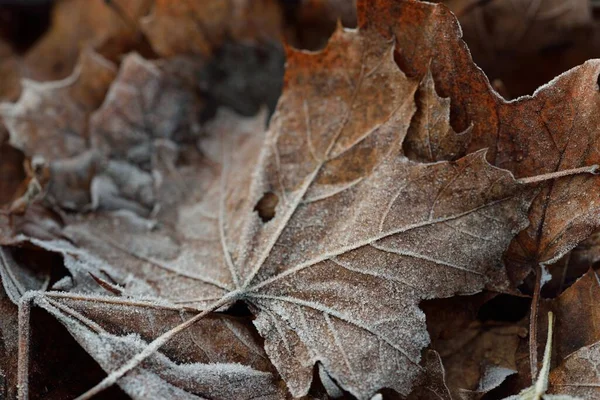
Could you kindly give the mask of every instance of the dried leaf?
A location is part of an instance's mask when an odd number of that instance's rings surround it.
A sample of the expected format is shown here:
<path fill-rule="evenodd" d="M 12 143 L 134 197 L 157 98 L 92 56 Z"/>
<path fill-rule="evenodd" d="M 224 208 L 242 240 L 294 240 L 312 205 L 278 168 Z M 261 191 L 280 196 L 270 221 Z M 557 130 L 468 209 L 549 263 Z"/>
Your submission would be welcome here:
<path fill-rule="evenodd" d="M 550 379 L 552 390 L 566 395 L 575 396 L 585 399 L 592 399 L 598 397 L 600 393 L 600 375 L 598 372 L 598 364 L 600 361 L 600 343 L 595 343 L 588 346 L 583 347 L 574 352 L 564 359 L 562 363 L 551 372 Z"/>
<path fill-rule="evenodd" d="M 488 159 L 496 166 L 510 170 L 518 177 L 524 177 L 588 166 L 600 163 L 600 154 L 591 150 L 597 145 L 599 129 L 596 110 L 600 101 L 597 80 L 600 70 L 600 62 L 591 61 L 569 71 L 541 88 L 532 96 L 525 96 L 513 102 L 506 102 L 492 90 L 486 76 L 473 62 L 464 42 L 460 38 L 460 30 L 456 20 L 444 5 L 406 1 L 375 0 L 358 4 L 359 26 L 373 25 L 384 35 L 394 34 L 398 47 L 397 62 L 409 76 L 423 77 L 431 70 L 438 94 L 451 99 L 451 123 L 457 133 L 473 126 L 469 135 L 462 135 L 467 153 L 488 147 Z M 542 185 L 530 211 L 530 226 L 513 242 L 509 254 L 511 262 L 519 265 L 515 280 L 521 280 L 533 264 L 554 262 L 587 237 L 598 225 L 598 177 L 579 175 L 552 181 Z M 453 140 L 448 149 L 437 148 L 438 159 L 450 158 L 455 152 L 456 144 Z M 429 157 L 426 153 L 419 156 L 423 159 Z M 426 138 L 413 139 L 426 142 Z"/>
<path fill-rule="evenodd" d="M 283 395 L 271 373 L 273 369 L 256 337 L 248 327 L 249 321 L 221 316 L 212 316 L 196 325 L 174 345 L 165 346 L 163 354 L 158 354 L 146 361 L 143 367 L 122 381 L 120 386 L 134 399 L 188 398 L 193 399 L 205 398 L 222 399 L 282 399 Z M 146 346 L 146 341 L 171 328 L 190 316 L 190 314 L 148 302 L 138 302 L 116 298 L 88 298 L 81 301 L 81 297 L 57 294 L 34 298 L 35 304 L 53 314 L 97 362 L 108 372 Z"/>
<path fill-rule="evenodd" d="M 42 156 L 48 161 L 74 156 L 86 149 L 88 120 L 90 113 L 99 106 L 115 75 L 115 67 L 109 62 L 93 52 L 84 52 L 77 70 L 69 77 L 60 81 L 45 83 L 25 81 L 23 91 L 18 102 L 13 104 L 6 103 L 0 106 L 0 113 L 10 133 L 10 144 L 23 151 L 27 157 Z"/>
<path fill-rule="evenodd" d="M 513 235 L 523 228 L 528 201 L 510 173 L 490 166 L 481 151 L 452 163 L 416 164 L 401 155 L 402 142 L 415 109 L 412 99 L 418 83 L 406 78 L 393 62 L 393 45 L 371 30 L 337 31 L 325 52 L 314 54 L 289 51 L 286 85 L 250 183 L 248 166 L 258 156 L 256 134 L 242 144 L 230 127 L 222 141 L 213 139 L 202 147 L 218 167 L 212 178 L 213 189 L 202 191 L 204 197 L 189 208 L 178 205 L 179 229 L 188 229 L 203 241 L 174 253 L 176 259 L 191 261 L 200 253 L 202 262 L 188 262 L 176 268 L 155 261 L 165 247 L 110 242 L 166 276 L 152 279 L 154 288 L 172 280 L 160 294 L 170 300 L 187 298 L 187 304 L 215 309 L 244 299 L 256 316 L 255 324 L 264 339 L 267 353 L 295 397 L 307 394 L 311 384 L 313 366 L 318 360 L 335 383 L 360 398 L 369 398 L 385 386 L 407 395 L 420 372 L 420 350 L 428 343 L 423 312 L 417 306 L 422 299 L 477 292 L 488 283 L 500 286 L 506 283 L 500 258 Z M 252 210 L 266 197 L 272 197 L 273 218 Z M 221 299 L 209 305 L 196 297 Z M 109 376 L 107 383 L 123 372 L 121 368 Z M 111 257 L 114 251 L 97 252 L 102 257 Z M 97 233 L 88 242 L 97 242 Z"/>
<path fill-rule="evenodd" d="M 600 279 L 596 271 L 590 270 L 557 298 L 546 304 L 557 316 L 555 353 L 557 360 L 561 360 L 581 348 L 592 344 L 600 340 L 600 328 L 598 324 L 600 317 L 600 311 L 597 306 L 600 299 Z M 577 329 L 573 329 L 576 325 Z"/>
<path fill-rule="evenodd" d="M 515 357 L 520 341 L 527 336 L 526 321 L 516 324 L 487 322 L 483 323 L 475 321 L 467 329 L 446 340 L 438 340 L 434 343 L 434 347 L 440 354 L 445 364 L 447 382 L 456 398 L 469 399 L 475 399 L 480 398 L 490 390 L 500 385 L 506 377 L 518 372 Z"/>

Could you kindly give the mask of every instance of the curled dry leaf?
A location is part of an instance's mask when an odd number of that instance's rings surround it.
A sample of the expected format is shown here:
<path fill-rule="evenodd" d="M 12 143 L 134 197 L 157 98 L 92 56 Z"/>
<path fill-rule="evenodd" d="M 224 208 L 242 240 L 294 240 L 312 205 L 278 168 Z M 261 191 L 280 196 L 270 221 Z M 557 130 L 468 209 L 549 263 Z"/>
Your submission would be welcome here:
<path fill-rule="evenodd" d="M 158 354 L 147 360 L 141 368 L 121 381 L 121 388 L 134 399 L 159 399 L 170 398 L 193 399 L 207 398 L 218 399 L 284 399 L 283 388 L 276 381 L 273 368 L 265 354 L 259 340 L 248 326 L 251 322 L 247 319 L 213 315 L 195 325 L 175 343 L 165 346 L 163 354 Z M 100 365 L 108 373 L 146 346 L 147 341 L 179 324 L 192 315 L 174 307 L 166 307 L 156 303 L 115 298 L 89 297 L 83 300 L 76 295 L 52 293 L 45 296 L 38 296 L 31 299 L 35 305 L 44 309 L 56 317 L 79 343 Z"/>
<path fill-rule="evenodd" d="M 588 166 L 600 163 L 600 153 L 593 150 L 598 146 L 600 121 L 597 117 L 600 96 L 597 80 L 600 70 L 600 62 L 593 60 L 567 72 L 536 91 L 534 95 L 507 102 L 493 91 L 485 75 L 473 62 L 466 46 L 461 37 L 458 22 L 444 5 L 407 1 L 375 0 L 358 4 L 359 26 L 372 25 L 384 35 L 393 36 L 397 43 L 396 57 L 399 64 L 409 76 L 424 78 L 430 69 L 438 94 L 451 99 L 451 123 L 457 133 L 472 127 L 469 134 L 460 136 L 465 142 L 461 145 L 467 153 L 488 147 L 488 159 L 496 166 L 510 170 L 518 177 L 524 177 Z M 597 208 L 600 203 L 599 178 L 589 175 L 579 175 L 548 182 L 542 185 L 529 213 L 530 226 L 513 241 L 509 254 L 510 263 L 525 267 L 514 271 L 516 280 L 522 279 L 532 265 L 551 262 L 559 258 L 587 237 L 599 225 Z M 441 160 L 456 157 L 456 141 L 450 141 L 447 148 L 437 148 L 437 158 Z M 416 138 L 407 138 L 413 141 L 427 143 L 427 137 L 422 133 Z M 420 157 L 427 159 L 429 153 L 425 152 Z M 419 146 L 427 152 L 428 146 Z"/>
<path fill-rule="evenodd" d="M 348 31 L 339 28 L 324 51 L 315 55 L 289 50 L 284 92 L 261 149 L 260 135 L 241 135 L 235 126 L 222 127 L 220 136 L 213 135 L 200 144 L 206 155 L 206 167 L 192 167 L 193 176 L 210 186 L 196 186 L 188 199 L 165 208 L 165 216 L 171 214 L 188 239 L 157 234 L 155 242 L 147 242 L 147 236 L 124 235 L 127 242 L 94 232 L 94 228 L 115 234 L 115 228 L 101 228 L 98 219 L 78 232 L 92 231 L 90 238 L 74 241 L 83 247 L 106 246 L 103 250 L 92 250 L 97 256 L 125 266 L 133 256 L 143 270 L 163 274 L 130 283 L 135 290 L 205 310 L 201 315 L 243 299 L 256 317 L 254 323 L 265 340 L 265 350 L 295 397 L 307 394 L 311 384 L 314 364 L 320 362 L 329 376 L 343 388 L 360 398 L 369 398 L 385 386 L 406 396 L 421 373 L 420 352 L 428 342 L 424 315 L 417 305 L 423 299 L 478 292 L 487 284 L 506 285 L 501 255 L 514 235 L 525 226 L 529 200 L 509 172 L 488 165 L 482 150 L 454 162 L 419 164 L 402 157 L 402 143 L 415 110 L 413 97 L 419 83 L 405 77 L 393 61 L 393 44 L 371 29 Z M 128 361 L 125 367 L 112 372 L 106 382 L 112 382 L 153 352 L 145 349 L 144 355 Z M 139 219 L 128 216 L 129 224 L 118 224 L 122 233 L 145 228 Z M 147 349 L 155 348 L 175 331 L 154 341 Z M 73 239 L 78 226 L 76 222 L 65 229 Z M 185 177 L 180 168 L 167 185 Z"/>
<path fill-rule="evenodd" d="M 48 161 L 70 157 L 80 154 L 87 146 L 88 119 L 90 115 L 101 103 L 116 73 L 116 69 L 114 65 L 97 54 L 87 50 L 82 55 L 79 65 L 72 75 L 63 80 L 46 83 L 40 83 L 28 80 L 24 82 L 24 87 L 19 101 L 13 104 L 5 103 L 0 106 L 0 113 L 9 132 L 11 144 L 25 153 L 27 157 L 42 156 Z"/>
<path fill-rule="evenodd" d="M 278 2 L 274 0 L 207 0 L 200 2 L 189 0 L 184 0 L 175 2 L 168 0 L 156 0 L 151 15 L 142 19 L 141 27 L 156 52 L 160 55 L 166 57 L 182 54 L 194 53 L 208 56 L 228 39 L 234 39 L 246 41 L 270 39 L 276 39 L 280 36 L 282 20 L 281 10 Z"/>

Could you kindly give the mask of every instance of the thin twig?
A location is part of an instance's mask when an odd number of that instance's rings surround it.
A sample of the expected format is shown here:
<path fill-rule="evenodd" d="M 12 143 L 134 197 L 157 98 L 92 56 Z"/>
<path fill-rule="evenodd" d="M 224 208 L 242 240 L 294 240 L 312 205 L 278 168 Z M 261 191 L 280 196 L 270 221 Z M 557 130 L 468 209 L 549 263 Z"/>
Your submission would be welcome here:
<path fill-rule="evenodd" d="M 521 184 L 528 184 L 537 183 L 567 176 L 585 173 L 597 174 L 600 167 L 596 163 L 594 165 L 571 169 L 554 172 L 535 176 L 517 179 L 517 182 Z"/>
<path fill-rule="evenodd" d="M 30 295 L 26 295 L 21 298 L 18 311 L 18 333 L 19 337 L 18 342 L 18 354 L 17 377 L 17 387 L 18 393 L 17 395 L 19 400 L 27 400 L 28 396 L 29 382 L 28 383 L 29 371 L 29 347 L 31 327 L 30 324 L 30 316 L 31 304 L 33 297 Z"/>
<path fill-rule="evenodd" d="M 539 306 L 539 299 L 541 288 L 541 280 L 542 270 L 541 265 L 538 264 L 536 271 L 536 279 L 530 312 L 529 331 L 529 344 L 530 366 L 532 384 L 534 383 L 537 376 L 538 368 L 537 339 L 537 325 Z"/>

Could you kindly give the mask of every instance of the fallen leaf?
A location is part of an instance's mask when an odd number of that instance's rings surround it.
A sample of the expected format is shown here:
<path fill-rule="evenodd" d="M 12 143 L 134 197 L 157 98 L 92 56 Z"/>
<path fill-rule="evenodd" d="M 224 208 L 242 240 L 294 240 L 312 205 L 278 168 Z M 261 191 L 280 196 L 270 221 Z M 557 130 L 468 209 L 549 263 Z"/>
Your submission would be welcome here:
<path fill-rule="evenodd" d="M 465 142 L 462 146 L 468 153 L 487 147 L 487 158 L 497 167 L 508 169 L 519 178 L 589 166 L 600 163 L 600 154 L 592 151 L 598 140 L 598 121 L 595 117 L 600 99 L 597 82 L 600 71 L 600 64 L 593 60 L 565 73 L 539 89 L 532 95 L 508 103 L 493 91 L 486 76 L 473 62 L 465 44 L 461 39 L 459 23 L 444 5 L 419 2 L 398 2 L 386 0 L 358 3 L 359 26 L 371 25 L 384 35 L 394 37 L 397 43 L 396 61 L 409 76 L 421 78 L 431 71 L 437 92 L 451 100 L 450 122 L 456 132 L 461 132 L 472 126 L 469 134 L 460 136 Z M 513 241 L 508 258 L 513 266 L 512 273 L 515 281 L 522 280 L 533 265 L 553 263 L 591 234 L 599 224 L 596 208 L 600 201 L 598 187 L 599 178 L 588 175 L 577 175 L 550 181 L 541 185 L 529 214 L 530 226 Z M 456 141 L 451 141 L 448 148 L 438 148 L 436 152 L 439 160 L 456 157 Z M 427 143 L 427 138 L 422 136 L 408 140 Z M 418 156 L 426 160 L 429 154 L 423 153 Z"/>
<path fill-rule="evenodd" d="M 560 365 L 555 368 L 550 375 L 550 379 L 552 390 L 559 393 L 586 399 L 596 398 L 600 393 L 600 375 L 598 372 L 598 364 L 600 361 L 600 343 L 596 343 L 582 347 L 565 358 Z"/>
<path fill-rule="evenodd" d="M 265 340 L 265 350 L 295 397 L 308 394 L 315 364 L 318 360 L 336 383 L 359 398 L 369 398 L 385 386 L 407 396 L 420 373 L 420 351 L 428 342 L 423 312 L 417 306 L 422 299 L 477 292 L 487 284 L 506 285 L 500 257 L 514 234 L 524 227 L 529 200 L 509 172 L 489 166 L 482 151 L 456 161 L 428 164 L 414 163 L 401 155 L 402 142 L 414 112 L 413 96 L 418 83 L 405 77 L 393 62 L 393 45 L 372 30 L 346 31 L 339 29 L 322 53 L 289 52 L 284 92 L 261 151 L 257 151 L 257 134 L 235 147 L 231 136 L 216 137 L 204 145 L 208 158 L 218 165 L 211 181 L 214 189 L 201 191 L 204 197 L 190 208 L 179 206 L 178 213 L 179 229 L 188 230 L 205 242 L 170 256 L 192 261 L 192 254 L 202 254 L 202 262 L 187 263 L 177 269 L 155 261 L 165 247 L 109 242 L 113 250 L 96 253 L 101 257 L 113 257 L 115 246 L 167 276 L 152 281 L 154 288 L 165 284 L 162 296 L 205 308 L 205 313 L 244 299 L 256 317 L 254 323 Z M 110 374 L 105 382 L 85 394 L 89 396 L 115 380 L 137 363 L 138 357 Z M 258 157 L 257 169 L 238 167 L 236 163 L 247 166 Z M 223 134 L 235 135 L 236 129 L 228 128 Z M 164 340 L 164 336 L 150 344 L 151 348 Z M 177 332 L 192 323 L 194 319 L 180 326 Z M 388 319 L 387 314 L 403 317 Z M 98 242 L 97 234 L 89 242 Z"/>
<path fill-rule="evenodd" d="M 77 70 L 69 77 L 60 81 L 45 83 L 25 81 L 23 91 L 18 102 L 13 104 L 7 103 L 0 105 L 0 113 L 9 132 L 11 145 L 23 151 L 27 157 L 42 156 L 48 161 L 75 156 L 86 148 L 89 115 L 102 101 L 106 92 L 116 73 L 114 65 L 93 52 L 84 52 Z"/>
<path fill-rule="evenodd" d="M 600 279 L 596 271 L 590 270 L 555 299 L 547 300 L 542 306 L 544 310 L 552 310 L 557 316 L 555 331 L 556 342 L 554 346 L 555 358 L 559 361 L 568 357 L 571 353 L 600 341 L 600 329 L 597 325 L 600 315 L 597 305 L 600 300 Z"/>
<path fill-rule="evenodd" d="M 243 399 L 283 399 L 283 392 L 278 385 L 271 366 L 257 337 L 248 326 L 250 321 L 246 319 L 214 315 L 197 324 L 174 344 L 165 346 L 163 354 L 159 354 L 147 360 L 142 368 L 122 381 L 120 386 L 134 399 L 184 398 Z M 107 372 L 145 347 L 148 340 L 172 328 L 191 315 L 176 308 L 162 306 L 157 303 L 134 301 L 124 298 L 88 298 L 84 300 L 77 296 L 58 293 L 32 299 L 33 303 L 49 312 L 59 320 L 80 344 Z"/>
<path fill-rule="evenodd" d="M 498 386 L 509 376 L 518 372 L 515 357 L 519 344 L 527 335 L 526 320 L 520 323 L 474 322 L 466 329 L 455 336 L 444 340 L 437 340 L 432 347 L 440 353 L 446 370 L 446 378 L 455 398 L 466 399 L 479 399 L 488 392 Z"/>

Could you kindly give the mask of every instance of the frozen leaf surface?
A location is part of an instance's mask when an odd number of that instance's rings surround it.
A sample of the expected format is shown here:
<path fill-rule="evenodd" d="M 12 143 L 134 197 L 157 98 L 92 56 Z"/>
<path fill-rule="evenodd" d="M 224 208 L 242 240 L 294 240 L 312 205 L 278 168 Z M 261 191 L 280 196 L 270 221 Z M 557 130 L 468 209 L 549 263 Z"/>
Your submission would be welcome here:
<path fill-rule="evenodd" d="M 134 399 L 162 399 L 166 398 L 189 399 L 283 399 L 283 393 L 272 373 L 272 368 L 257 338 L 248 327 L 248 320 L 214 316 L 202 321 L 182 336 L 176 345 L 168 346 L 160 353 L 147 360 L 143 366 L 121 381 L 121 387 Z M 175 308 L 168 309 L 149 302 L 133 302 L 126 299 L 110 298 L 105 302 L 98 302 L 103 299 L 89 297 L 84 301 L 78 301 L 76 296 L 50 294 L 46 297 L 36 297 L 35 304 L 54 315 L 68 330 L 79 343 L 100 365 L 106 372 L 110 372 L 125 360 L 145 347 L 147 338 L 151 338 L 176 325 L 189 316 Z"/>
<path fill-rule="evenodd" d="M 86 148 L 88 119 L 91 112 L 100 105 L 109 86 L 116 74 L 116 69 L 113 64 L 95 53 L 89 51 L 84 53 L 75 72 L 64 80 L 45 83 L 24 80 L 24 89 L 18 102 L 13 104 L 6 103 L 0 106 L 0 113 L 10 134 L 10 143 L 30 157 L 43 156 L 48 161 L 76 156 Z"/>
<path fill-rule="evenodd" d="M 153 286 L 172 278 L 182 283 L 165 288 L 160 297 L 188 296 L 188 304 L 213 309 L 240 299 L 246 301 L 256 318 L 254 323 L 265 340 L 265 350 L 295 397 L 307 394 L 311 384 L 314 364 L 318 361 L 336 383 L 360 398 L 369 398 L 382 388 L 390 387 L 407 396 L 422 370 L 419 365 L 421 349 L 428 343 L 424 315 L 417 305 L 423 299 L 480 291 L 487 283 L 501 286 L 506 283 L 500 257 L 514 234 L 525 226 L 525 213 L 529 202 L 510 173 L 487 164 L 484 152 L 474 153 L 457 161 L 428 164 L 415 163 L 402 155 L 402 143 L 414 112 L 414 94 L 419 84 L 405 77 L 393 61 L 393 45 L 372 30 L 348 31 L 339 29 L 324 52 L 315 54 L 289 51 L 284 92 L 260 152 L 256 146 L 258 135 L 247 135 L 244 141 L 216 135 L 201 146 L 218 168 L 202 198 L 187 206 L 177 206 L 179 228 L 200 237 L 193 249 L 173 253 L 183 261 L 194 259 L 193 252 L 202 252 L 201 262 L 182 264 L 176 269 L 154 261 L 162 247 L 119 243 L 154 269 L 163 269 L 164 278 L 154 280 Z M 236 161 L 248 166 L 253 160 L 258 164 L 250 180 L 250 167 L 236 168 Z M 221 299 L 208 306 L 207 299 Z M 234 135 L 234 128 L 222 132 Z"/>
<path fill-rule="evenodd" d="M 409 1 L 376 0 L 359 2 L 358 7 L 359 26 L 373 26 L 384 35 L 394 37 L 397 43 L 397 60 L 407 74 L 422 79 L 431 71 L 437 92 L 451 100 L 451 124 L 458 133 L 472 127 L 468 134 L 444 143 L 444 148 L 438 150 L 441 160 L 454 153 L 459 139 L 465 141 L 459 147 L 468 153 L 484 148 L 489 149 L 487 157 L 493 165 L 510 170 L 518 178 L 595 165 L 600 162 L 600 154 L 592 149 L 597 147 L 600 121 L 596 112 L 600 98 L 597 81 L 600 70 L 600 62 L 592 60 L 563 74 L 539 89 L 531 96 L 525 96 L 511 102 L 505 101 L 492 89 L 486 76 L 472 61 L 469 51 L 461 38 L 461 31 L 455 18 L 444 5 Z M 599 178 L 588 174 L 572 176 L 547 182 L 541 186 L 529 214 L 530 226 L 511 244 L 510 257 L 512 263 L 525 266 L 524 271 L 532 265 L 551 262 L 559 258 L 587 237 L 599 225 L 597 208 L 600 201 Z M 428 157 L 426 145 L 420 157 Z"/>

